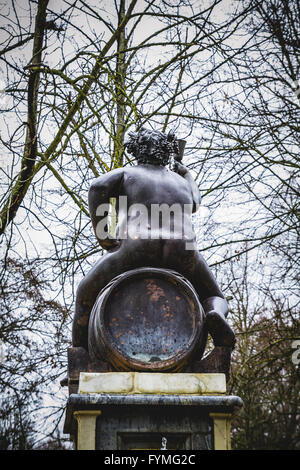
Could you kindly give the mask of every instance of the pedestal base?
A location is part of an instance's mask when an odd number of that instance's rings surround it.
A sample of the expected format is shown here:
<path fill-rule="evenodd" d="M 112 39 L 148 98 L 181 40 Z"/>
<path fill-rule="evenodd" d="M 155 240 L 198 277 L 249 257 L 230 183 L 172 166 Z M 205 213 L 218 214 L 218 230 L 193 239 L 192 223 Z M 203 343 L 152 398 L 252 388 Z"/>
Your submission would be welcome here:
<path fill-rule="evenodd" d="M 226 395 L 226 382 L 224 374 L 177 374 L 135 373 L 117 373 L 80 373 L 79 393 L 71 394 L 68 400 L 64 432 L 72 437 L 77 450 L 106 450 L 135 449 L 158 450 L 162 449 L 173 450 L 201 450 L 205 449 L 230 450 L 230 423 L 232 415 L 242 406 L 242 401 L 239 397 Z"/>

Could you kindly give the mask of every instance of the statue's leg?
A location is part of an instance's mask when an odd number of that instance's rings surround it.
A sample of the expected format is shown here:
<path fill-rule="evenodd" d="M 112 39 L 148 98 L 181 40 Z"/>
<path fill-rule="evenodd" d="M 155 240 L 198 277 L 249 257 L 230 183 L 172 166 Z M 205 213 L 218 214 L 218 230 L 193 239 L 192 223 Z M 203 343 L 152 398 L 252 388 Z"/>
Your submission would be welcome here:
<path fill-rule="evenodd" d="M 123 248 L 119 248 L 104 254 L 96 264 L 81 281 L 77 289 L 75 308 L 75 313 L 73 322 L 72 341 L 74 347 L 80 346 L 88 350 L 88 325 L 91 311 L 99 293 L 112 279 L 128 269 L 131 268 L 125 264 L 124 256 L 122 256 Z"/>
<path fill-rule="evenodd" d="M 200 253 L 195 252 L 195 265 L 193 277 L 193 283 L 197 291 L 206 315 L 205 321 L 208 331 L 212 337 L 215 346 L 225 346 L 234 347 L 235 341 L 235 337 L 234 333 L 226 319 L 228 312 L 228 304 L 221 291 L 214 276 L 206 262 Z"/>
<path fill-rule="evenodd" d="M 198 251 L 190 250 L 186 250 L 184 246 L 177 246 L 177 251 L 170 241 L 165 244 L 164 253 L 167 264 L 171 267 L 184 275 L 192 283 L 198 294 L 201 303 L 206 314 L 205 320 L 207 328 L 213 339 L 215 346 L 228 346 L 233 347 L 235 343 L 235 336 L 226 319 L 228 312 L 228 307 L 227 302 L 217 283 L 215 278 L 208 265 L 202 256 Z"/>

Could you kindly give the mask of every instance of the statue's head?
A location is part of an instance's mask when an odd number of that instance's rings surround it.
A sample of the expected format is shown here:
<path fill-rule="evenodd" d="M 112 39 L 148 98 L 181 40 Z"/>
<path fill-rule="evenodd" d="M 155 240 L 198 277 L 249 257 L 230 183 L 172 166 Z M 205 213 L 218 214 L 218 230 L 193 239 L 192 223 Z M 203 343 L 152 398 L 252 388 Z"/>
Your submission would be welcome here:
<path fill-rule="evenodd" d="M 130 132 L 129 137 L 125 145 L 128 152 L 134 156 L 137 159 L 138 163 L 146 163 L 166 166 L 169 162 L 171 153 L 178 154 L 178 145 L 174 133 L 170 132 L 166 135 L 159 131 L 150 130 L 143 127 L 136 133 Z"/>

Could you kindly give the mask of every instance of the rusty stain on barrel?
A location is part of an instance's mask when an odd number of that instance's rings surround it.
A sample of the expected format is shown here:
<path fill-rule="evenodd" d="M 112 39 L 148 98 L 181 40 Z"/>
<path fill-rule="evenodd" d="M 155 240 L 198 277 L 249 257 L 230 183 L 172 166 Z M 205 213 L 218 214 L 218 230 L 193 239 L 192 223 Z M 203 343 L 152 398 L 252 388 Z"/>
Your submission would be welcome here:
<path fill-rule="evenodd" d="M 125 273 L 111 281 L 109 285 L 100 293 L 92 311 L 89 327 L 89 352 L 92 357 L 109 361 L 118 370 L 178 370 L 185 363 L 199 341 L 202 331 L 204 314 L 193 286 L 179 274 L 173 271 L 155 268 L 140 268 Z"/>

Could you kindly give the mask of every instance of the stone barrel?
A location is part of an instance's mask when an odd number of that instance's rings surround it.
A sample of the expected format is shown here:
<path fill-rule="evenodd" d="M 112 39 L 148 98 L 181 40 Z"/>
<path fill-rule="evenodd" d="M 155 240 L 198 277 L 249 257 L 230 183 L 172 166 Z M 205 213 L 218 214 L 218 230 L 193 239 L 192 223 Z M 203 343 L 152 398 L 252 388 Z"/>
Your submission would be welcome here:
<path fill-rule="evenodd" d="M 204 326 L 204 312 L 196 292 L 191 283 L 177 272 L 165 269 L 146 267 L 128 271 L 112 280 L 100 293 L 91 312 L 89 327 L 89 354 L 93 360 L 104 360 L 111 364 L 115 371 L 180 371 L 189 358 L 196 353 L 198 361 L 204 350 L 207 336 Z"/>

